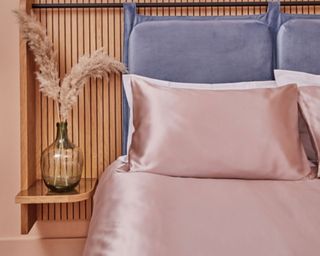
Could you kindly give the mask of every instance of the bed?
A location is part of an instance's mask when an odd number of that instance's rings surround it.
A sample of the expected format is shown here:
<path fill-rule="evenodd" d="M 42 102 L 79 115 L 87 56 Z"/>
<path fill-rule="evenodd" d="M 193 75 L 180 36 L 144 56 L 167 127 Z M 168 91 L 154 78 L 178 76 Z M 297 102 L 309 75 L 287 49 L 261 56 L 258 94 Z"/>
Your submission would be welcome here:
<path fill-rule="evenodd" d="M 134 256 L 142 256 L 235 255 L 283 256 L 304 255 L 319 255 L 320 245 L 317 240 L 320 233 L 320 186 L 319 179 L 283 180 L 203 178 L 195 177 L 180 177 L 147 172 L 131 172 L 126 155 L 128 140 L 130 112 L 126 98 L 124 98 L 123 115 L 123 156 L 109 166 L 100 179 L 94 198 L 94 208 L 85 249 L 83 255 Z M 319 54 L 316 47 L 320 33 L 320 21 L 318 16 L 281 15 L 279 3 L 271 2 L 267 14 L 254 16 L 226 17 L 154 17 L 137 15 L 134 4 L 125 4 L 125 16 L 124 57 L 130 72 L 135 74 L 169 81 L 199 83 L 228 83 L 235 82 L 272 80 L 274 68 L 320 73 Z"/>

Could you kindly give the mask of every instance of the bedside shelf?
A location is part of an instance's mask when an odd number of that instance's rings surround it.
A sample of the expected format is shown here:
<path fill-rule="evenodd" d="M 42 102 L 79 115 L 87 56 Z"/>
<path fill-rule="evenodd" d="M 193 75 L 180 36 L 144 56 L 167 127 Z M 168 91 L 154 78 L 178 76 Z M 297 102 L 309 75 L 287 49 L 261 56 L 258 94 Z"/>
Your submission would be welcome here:
<path fill-rule="evenodd" d="M 83 178 L 75 189 L 74 191 L 65 193 L 57 193 L 49 191 L 42 180 L 38 180 L 31 185 L 30 189 L 20 191 L 15 198 L 15 202 L 19 204 L 34 204 L 57 203 L 70 203 L 82 201 L 86 200 L 92 197 L 97 183 L 97 178 Z"/>

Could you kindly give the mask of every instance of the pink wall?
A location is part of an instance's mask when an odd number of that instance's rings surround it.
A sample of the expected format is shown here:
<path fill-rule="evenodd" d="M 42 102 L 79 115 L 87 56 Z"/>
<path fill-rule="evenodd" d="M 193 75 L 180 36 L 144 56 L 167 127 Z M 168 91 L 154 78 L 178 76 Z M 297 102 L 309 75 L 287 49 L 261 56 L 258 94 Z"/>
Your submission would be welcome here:
<path fill-rule="evenodd" d="M 19 56 L 18 27 L 16 23 L 11 10 L 18 7 L 18 0 L 1 0 L 0 17 L 0 33 L 1 37 L 0 44 L 0 77 L 1 81 L 0 106 L 0 116 L 1 120 L 0 131 L 0 177 L 1 179 L 0 194 L 1 209 L 0 214 L 0 237 L 9 236 L 16 236 L 19 232 L 19 207 L 14 204 L 14 197 L 19 188 L 20 181 L 19 178 L 19 164 L 20 160 L 19 155 L 19 106 Z"/>
<path fill-rule="evenodd" d="M 11 11 L 19 6 L 19 0 L 1 0 L 0 15 L 0 33 L 1 37 L 0 42 L 0 118 L 0 249 L 1 255 L 22 255 L 26 256 L 31 255 L 81 255 L 88 223 L 84 222 L 62 223 L 38 223 L 28 235 L 20 235 L 20 207 L 14 203 L 14 198 L 20 187 L 20 164 L 19 111 L 19 43 L 18 26 Z M 61 238 L 59 239 L 49 239 L 51 238 Z"/>

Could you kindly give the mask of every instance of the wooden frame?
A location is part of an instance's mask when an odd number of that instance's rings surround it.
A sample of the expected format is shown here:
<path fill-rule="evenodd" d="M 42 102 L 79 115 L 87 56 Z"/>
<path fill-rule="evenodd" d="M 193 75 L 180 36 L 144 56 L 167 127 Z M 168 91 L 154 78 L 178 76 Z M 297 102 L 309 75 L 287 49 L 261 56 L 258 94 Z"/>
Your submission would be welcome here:
<path fill-rule="evenodd" d="M 28 189 L 36 180 L 36 174 L 34 170 L 36 169 L 35 149 L 33 146 L 36 134 L 35 129 L 35 93 L 34 86 L 35 82 L 34 77 L 34 63 L 31 56 L 32 55 L 20 34 L 20 111 L 21 115 L 20 118 L 21 156 L 21 189 L 24 190 Z M 29 231 L 37 219 L 36 206 L 32 204 L 23 204 L 21 207 L 21 233 L 25 234 L 29 232 Z M 29 13 L 31 9 L 32 0 L 20 0 L 20 9 L 25 10 Z"/>

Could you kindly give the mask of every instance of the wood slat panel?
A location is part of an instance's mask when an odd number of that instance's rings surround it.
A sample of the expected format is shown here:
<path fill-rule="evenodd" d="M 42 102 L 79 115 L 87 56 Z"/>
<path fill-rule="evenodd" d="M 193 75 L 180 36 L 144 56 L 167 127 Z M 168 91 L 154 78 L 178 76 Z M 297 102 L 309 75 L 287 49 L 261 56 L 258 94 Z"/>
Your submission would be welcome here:
<path fill-rule="evenodd" d="M 73 142 L 81 147 L 84 153 L 84 178 L 99 177 L 107 166 L 121 154 L 121 138 L 122 128 L 121 101 L 122 97 L 120 76 L 111 75 L 110 79 L 99 80 L 93 79 L 88 80 L 84 90 L 80 95 L 79 99 L 68 120 L 69 130 L 69 135 Z M 123 9 L 47 9 L 34 11 L 41 22 L 47 29 L 49 36 L 53 42 L 58 55 L 60 75 L 63 77 L 79 59 L 83 54 L 89 54 L 102 47 L 110 55 L 121 61 L 122 57 L 123 25 Z M 35 124 L 37 134 L 34 145 L 34 150 L 37 162 L 28 165 L 35 165 L 35 174 L 27 168 L 23 171 L 23 186 L 27 187 L 31 180 L 41 177 L 39 162 L 41 151 L 53 142 L 56 130 L 55 124 L 58 120 L 56 108 L 53 101 L 42 96 L 38 91 L 38 84 L 34 82 L 33 92 L 28 91 L 28 97 L 34 93 L 35 111 Z M 234 15 L 260 14 L 266 12 L 266 7 L 180 7 L 178 8 L 142 8 L 138 10 L 140 14 L 160 16 L 167 15 L 189 16 Z M 38 220 L 79 220 L 90 219 L 93 203 L 91 199 L 84 202 L 68 204 L 44 204 L 37 207 L 36 212 Z M 110 2 L 118 3 L 124 0 L 34 0 L 33 3 L 83 3 L 87 2 L 94 3 Z M 282 7 L 283 12 L 291 13 L 316 14 L 320 13 L 320 7 Z M 138 2 L 146 2 L 150 1 L 156 3 L 167 2 L 206 2 L 211 0 L 139 0 Z M 26 208 L 22 209 L 24 213 L 30 211 Z M 32 67 L 31 61 L 28 68 Z M 227 0 L 217 0 L 222 2 Z"/>

